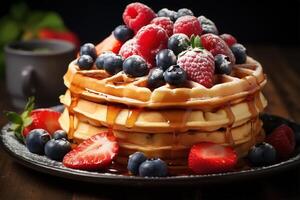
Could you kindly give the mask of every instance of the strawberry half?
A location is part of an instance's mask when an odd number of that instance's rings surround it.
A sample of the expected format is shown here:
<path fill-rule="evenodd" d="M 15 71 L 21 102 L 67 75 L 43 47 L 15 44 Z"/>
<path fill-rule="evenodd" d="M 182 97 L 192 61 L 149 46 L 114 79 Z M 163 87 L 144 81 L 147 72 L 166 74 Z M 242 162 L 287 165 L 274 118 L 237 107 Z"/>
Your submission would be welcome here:
<path fill-rule="evenodd" d="M 67 154 L 65 156 L 63 160 L 63 164 L 67 167 L 75 169 L 90 170 L 106 169 L 111 163 L 113 159 L 116 155 L 118 151 L 118 145 L 115 137 L 111 133 L 107 132 L 103 132 L 89 138 L 81 143 L 74 149 Z"/>
<path fill-rule="evenodd" d="M 225 172 L 232 171 L 237 162 L 237 155 L 235 151 L 230 147 L 227 147 L 220 145 L 208 142 L 204 142 L 195 145 L 192 147 L 189 154 L 188 163 L 189 168 L 195 173 L 198 174 L 203 174 L 220 173 Z"/>
<path fill-rule="evenodd" d="M 295 140 L 295 136 L 293 130 L 288 126 L 284 124 L 275 129 L 271 134 L 266 137 L 266 142 L 270 144 L 276 149 L 278 157 L 282 159 L 287 158 L 294 152 L 296 144 Z"/>

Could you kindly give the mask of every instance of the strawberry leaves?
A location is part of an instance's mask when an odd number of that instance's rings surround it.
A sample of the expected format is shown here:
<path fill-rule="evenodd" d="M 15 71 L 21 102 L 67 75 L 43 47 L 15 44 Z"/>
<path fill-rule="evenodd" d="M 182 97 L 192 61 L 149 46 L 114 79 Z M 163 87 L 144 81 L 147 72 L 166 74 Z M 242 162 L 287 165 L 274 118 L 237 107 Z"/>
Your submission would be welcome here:
<path fill-rule="evenodd" d="M 5 115 L 7 118 L 11 123 L 9 130 L 13 131 L 17 139 L 24 143 L 25 139 L 22 133 L 23 133 L 24 128 L 32 124 L 32 119 L 30 116 L 30 114 L 34 107 L 34 97 L 30 97 L 24 109 L 23 113 L 20 115 L 14 112 L 5 112 Z"/>

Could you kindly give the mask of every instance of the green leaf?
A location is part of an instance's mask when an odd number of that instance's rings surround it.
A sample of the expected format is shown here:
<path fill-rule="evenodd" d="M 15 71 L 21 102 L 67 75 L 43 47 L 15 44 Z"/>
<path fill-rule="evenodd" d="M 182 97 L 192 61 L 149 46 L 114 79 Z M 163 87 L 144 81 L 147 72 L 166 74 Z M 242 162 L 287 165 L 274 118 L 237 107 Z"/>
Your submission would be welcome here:
<path fill-rule="evenodd" d="M 34 100 L 35 102 L 35 98 L 36 97 L 32 96 L 28 98 L 28 101 L 26 105 L 25 106 L 24 110 L 29 112 L 30 113 L 33 109 L 35 105 Z"/>
<path fill-rule="evenodd" d="M 31 125 L 32 121 L 32 118 L 30 117 L 28 117 L 24 119 L 23 122 L 23 126 L 26 127 L 30 125 Z"/>
<path fill-rule="evenodd" d="M 13 41 L 17 40 L 21 33 L 21 29 L 17 22 L 11 19 L 6 18 L 2 18 L 4 19 L 1 19 L 0 24 L 1 29 L 0 34 L 0 44 L 1 46 Z"/>
<path fill-rule="evenodd" d="M 20 124 L 12 123 L 9 129 L 14 131 L 20 128 L 21 125 Z"/>
<path fill-rule="evenodd" d="M 201 47 L 202 46 L 201 42 L 201 38 L 198 36 L 196 36 L 194 40 L 194 47 Z"/>
<path fill-rule="evenodd" d="M 21 116 L 14 112 L 5 112 L 5 114 L 8 120 L 11 122 L 18 124 L 23 124 L 23 120 L 22 120 Z"/>
<path fill-rule="evenodd" d="M 10 10 L 10 14 L 13 19 L 20 21 L 24 21 L 25 18 L 28 11 L 29 10 L 27 5 L 23 2 L 19 2 L 19 3 L 13 5 Z"/>
<path fill-rule="evenodd" d="M 35 28 L 37 24 L 42 20 L 40 19 L 43 19 L 46 14 L 45 12 L 39 11 L 32 11 L 28 17 L 27 21 L 26 19 L 25 27 L 23 27 L 27 30 L 31 30 Z"/>
<path fill-rule="evenodd" d="M 57 30 L 61 30 L 65 28 L 64 23 L 61 17 L 57 13 L 51 12 L 47 12 L 44 17 L 36 24 L 35 28 L 38 29 L 45 28 L 49 28 Z"/>

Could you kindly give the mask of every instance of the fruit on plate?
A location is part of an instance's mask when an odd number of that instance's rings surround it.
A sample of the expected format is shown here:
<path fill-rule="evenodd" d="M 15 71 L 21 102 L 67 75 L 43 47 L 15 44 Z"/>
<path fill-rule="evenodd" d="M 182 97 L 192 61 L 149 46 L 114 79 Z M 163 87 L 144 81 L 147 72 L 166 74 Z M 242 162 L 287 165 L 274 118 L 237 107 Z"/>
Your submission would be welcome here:
<path fill-rule="evenodd" d="M 67 134 L 64 130 L 58 130 L 56 131 L 52 134 L 52 138 L 55 139 L 62 139 L 63 138 L 68 139 Z"/>
<path fill-rule="evenodd" d="M 43 155 L 44 153 L 44 148 L 45 144 L 49 141 L 51 137 L 49 133 L 46 130 L 42 129 L 34 129 L 32 130 L 31 130 L 26 138 L 25 143 L 28 150 L 33 153 Z"/>
<path fill-rule="evenodd" d="M 108 167 L 118 152 L 118 145 L 115 138 L 111 133 L 107 132 L 103 132 L 93 136 L 79 144 L 78 146 L 68 153 L 67 153 L 63 159 L 63 164 L 67 167 L 76 169 L 91 170 L 95 170 L 104 169 Z"/>
<path fill-rule="evenodd" d="M 56 139 L 52 138 L 54 139 L 49 140 L 45 145 L 44 149 L 45 155 L 49 158 L 53 160 L 60 161 L 62 161 L 64 157 L 71 149 L 71 143 L 67 140 L 64 138 Z"/>
<path fill-rule="evenodd" d="M 254 166 L 265 166 L 273 164 L 276 162 L 276 152 L 275 148 L 271 145 L 267 143 L 263 142 L 264 143 L 257 144 L 253 146 L 250 150 L 248 154 L 248 159 L 251 165 Z"/>
<path fill-rule="evenodd" d="M 127 168 L 130 173 L 134 175 L 138 175 L 139 173 L 139 167 L 143 162 L 147 160 L 147 157 L 143 154 L 145 153 L 139 152 L 135 152 L 135 153 L 130 155 L 128 161 Z"/>
<path fill-rule="evenodd" d="M 233 170 L 233 169 L 237 162 L 237 155 L 235 151 L 230 147 L 229 146 L 227 147 L 209 142 L 204 142 L 202 143 L 196 144 L 191 148 L 188 159 L 188 165 L 189 167 L 194 173 L 199 174 L 206 174 L 226 172 Z"/>

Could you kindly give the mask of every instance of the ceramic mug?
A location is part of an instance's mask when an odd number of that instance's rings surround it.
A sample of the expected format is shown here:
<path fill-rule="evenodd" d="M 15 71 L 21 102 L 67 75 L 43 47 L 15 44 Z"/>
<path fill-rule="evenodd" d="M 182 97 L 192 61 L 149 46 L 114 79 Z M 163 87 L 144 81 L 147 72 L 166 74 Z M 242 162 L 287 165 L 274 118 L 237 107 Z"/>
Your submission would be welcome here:
<path fill-rule="evenodd" d="M 4 49 L 5 53 L 6 75 L 6 88 L 11 97 L 12 103 L 16 108 L 22 108 L 26 104 L 28 97 L 35 96 L 37 107 L 46 107 L 56 105 L 60 102 L 58 100 L 59 95 L 63 94 L 65 90 L 63 82 L 63 76 L 67 70 L 69 62 L 75 58 L 75 46 L 68 42 L 57 40 L 33 40 L 29 41 L 19 41 L 8 44 Z"/>

